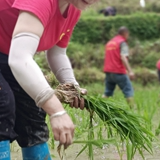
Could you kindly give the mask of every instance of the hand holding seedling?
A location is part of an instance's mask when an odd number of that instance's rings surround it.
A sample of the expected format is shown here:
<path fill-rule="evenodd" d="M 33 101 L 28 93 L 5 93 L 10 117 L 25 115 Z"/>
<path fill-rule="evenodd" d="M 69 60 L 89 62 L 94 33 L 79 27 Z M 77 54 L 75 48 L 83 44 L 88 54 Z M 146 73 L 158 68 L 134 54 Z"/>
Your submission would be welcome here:
<path fill-rule="evenodd" d="M 43 109 L 49 114 L 50 118 L 51 127 L 54 134 L 54 138 L 55 140 L 60 142 L 60 145 L 64 145 L 64 148 L 67 148 L 72 142 L 73 137 L 74 133 L 74 125 L 71 119 L 67 113 L 65 111 L 61 103 L 61 102 L 65 102 L 69 104 L 72 107 L 83 109 L 84 109 L 84 99 L 80 96 L 87 94 L 87 90 L 85 89 L 80 88 L 79 86 L 75 86 L 72 84 L 63 84 L 65 85 L 60 85 L 55 91 L 55 95 L 44 104 Z M 72 85 L 72 89 L 71 87 Z M 54 107 L 53 105 L 54 103 Z"/>
<path fill-rule="evenodd" d="M 83 98 L 80 96 L 75 96 L 73 101 L 70 103 L 70 107 L 74 107 L 78 109 L 79 107 L 82 111 L 83 110 L 85 106 L 84 105 L 84 98 Z M 77 87 L 79 88 L 78 89 L 80 93 L 80 95 L 86 95 L 87 94 L 87 90 L 82 88 Z"/>
<path fill-rule="evenodd" d="M 52 130 L 54 134 L 54 138 L 55 140 L 60 142 L 61 145 L 65 145 L 64 146 L 66 149 L 72 142 L 73 137 L 74 133 L 74 127 L 75 127 L 71 119 L 67 113 L 65 111 L 61 103 L 55 95 L 44 104 L 43 109 L 49 114 L 50 118 L 50 122 Z"/>
<path fill-rule="evenodd" d="M 84 97 L 83 99 L 82 95 L 86 95 L 87 94 L 87 90 L 79 87 L 80 86 L 75 86 L 72 84 L 63 84 L 59 85 L 56 89 L 55 93 L 58 98 L 60 101 L 65 103 L 70 104 L 71 107 L 80 108 L 82 110 L 83 110 L 85 106 L 84 105 Z"/>

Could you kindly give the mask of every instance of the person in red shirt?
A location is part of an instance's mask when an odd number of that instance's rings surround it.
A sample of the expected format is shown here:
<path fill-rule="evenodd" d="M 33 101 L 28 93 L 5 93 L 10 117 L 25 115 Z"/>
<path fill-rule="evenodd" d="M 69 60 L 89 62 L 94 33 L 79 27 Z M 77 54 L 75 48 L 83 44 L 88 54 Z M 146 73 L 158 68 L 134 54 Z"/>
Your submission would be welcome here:
<path fill-rule="evenodd" d="M 160 60 L 158 60 L 158 62 L 156 64 L 157 71 L 159 80 L 160 82 Z"/>
<path fill-rule="evenodd" d="M 80 86 L 79 85 L 74 76 L 70 62 L 66 54 L 66 49 L 74 28 L 80 16 L 82 10 L 99 0 L 19 0 L 1 0 L 0 3 L 0 159 L 5 160 L 10 160 L 10 152 L 9 143 L 16 139 L 18 143 L 22 148 L 23 160 L 50 160 L 51 158 L 48 148 L 47 141 L 49 137 L 48 128 L 45 122 L 46 112 L 50 117 L 50 122 L 54 135 L 55 140 L 59 141 L 66 149 L 72 142 L 74 131 L 74 124 L 58 99 L 54 93 L 54 91 L 47 82 L 40 69 L 33 58 L 36 52 L 41 51 L 46 51 L 46 56 L 51 69 L 60 83 L 72 83 L 75 85 Z M 70 106 L 82 109 L 84 108 L 84 99 L 80 99 L 76 97 L 73 104 Z M 86 89 L 81 89 L 82 94 L 86 94 Z"/>
<path fill-rule="evenodd" d="M 108 97 L 113 96 L 114 91 L 117 84 L 119 86 L 128 102 L 128 103 L 132 103 L 133 101 L 133 89 L 130 79 L 133 79 L 134 78 L 134 74 L 129 64 L 127 56 L 128 58 L 129 54 L 129 49 L 127 44 L 127 40 L 129 36 L 129 32 L 127 28 L 123 26 L 119 28 L 118 33 L 115 37 L 108 42 L 105 47 L 105 51 L 104 70 L 105 74 L 106 72 L 105 86 L 105 90 L 104 97 Z"/>

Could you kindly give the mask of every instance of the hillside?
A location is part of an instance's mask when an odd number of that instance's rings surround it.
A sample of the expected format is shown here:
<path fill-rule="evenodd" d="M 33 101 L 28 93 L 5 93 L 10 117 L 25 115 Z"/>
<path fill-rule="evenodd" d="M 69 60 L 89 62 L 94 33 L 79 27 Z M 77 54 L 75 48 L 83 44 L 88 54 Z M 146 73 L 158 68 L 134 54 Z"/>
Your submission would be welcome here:
<path fill-rule="evenodd" d="M 144 8 L 140 7 L 140 3 L 139 0 L 102 0 L 98 2 L 96 3 L 98 4 L 96 4 L 92 7 L 91 8 L 86 10 L 83 14 L 84 14 L 92 12 L 99 12 L 97 11 L 108 6 L 113 6 L 117 9 L 117 13 L 120 14 L 131 14 L 137 12 L 160 12 L 160 1 L 158 0 L 145 0 L 146 2 L 146 7 Z"/>

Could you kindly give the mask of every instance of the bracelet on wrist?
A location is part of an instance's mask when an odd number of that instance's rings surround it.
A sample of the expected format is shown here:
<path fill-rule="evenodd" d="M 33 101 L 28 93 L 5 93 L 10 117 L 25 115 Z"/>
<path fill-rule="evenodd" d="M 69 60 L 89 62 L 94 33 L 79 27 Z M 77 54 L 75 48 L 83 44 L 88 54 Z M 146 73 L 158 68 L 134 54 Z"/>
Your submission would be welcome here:
<path fill-rule="evenodd" d="M 65 114 L 66 114 L 68 113 L 64 110 L 65 111 L 61 111 L 51 115 L 50 118 L 50 119 L 61 116 Z"/>

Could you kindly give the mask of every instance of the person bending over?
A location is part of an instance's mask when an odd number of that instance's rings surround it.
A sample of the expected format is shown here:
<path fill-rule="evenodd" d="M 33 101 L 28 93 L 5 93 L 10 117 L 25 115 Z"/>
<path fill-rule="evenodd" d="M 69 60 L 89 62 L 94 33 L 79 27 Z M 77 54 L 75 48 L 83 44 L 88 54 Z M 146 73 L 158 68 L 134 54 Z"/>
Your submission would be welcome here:
<path fill-rule="evenodd" d="M 50 123 L 54 134 L 54 138 L 67 148 L 72 142 L 74 131 L 74 125 L 71 119 L 54 93 L 54 91 L 47 82 L 40 69 L 33 58 L 36 52 L 47 50 L 46 56 L 51 69 L 60 83 L 72 83 L 78 86 L 79 85 L 74 76 L 70 62 L 66 54 L 66 49 L 74 27 L 79 19 L 81 11 L 99 0 L 0 0 L 0 160 L 10 160 L 10 152 L 9 143 L 16 139 L 22 150 L 23 160 L 50 160 L 51 158 L 47 143 L 49 136 L 47 125 L 45 122 L 46 112 L 50 117 Z M 77 108 L 84 109 L 84 100 L 77 97 L 72 105 Z M 85 94 L 86 90 L 82 88 L 82 93 Z"/>
<path fill-rule="evenodd" d="M 129 48 L 127 44 L 127 42 L 129 35 L 129 30 L 125 27 L 124 26 L 119 28 L 118 33 L 115 37 L 108 42 L 105 47 L 105 54 L 104 67 L 104 71 L 106 75 L 105 82 L 105 90 L 104 97 L 108 97 L 113 96 L 113 95 L 116 85 L 118 85 L 122 91 L 129 104 L 132 105 L 133 101 L 133 95 L 134 93 L 132 85 L 130 79 L 132 79 L 134 78 L 134 74 L 129 64 L 128 60 L 129 52 Z M 128 71 L 128 75 L 127 74 Z"/>

